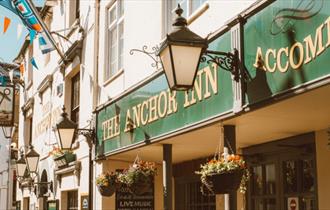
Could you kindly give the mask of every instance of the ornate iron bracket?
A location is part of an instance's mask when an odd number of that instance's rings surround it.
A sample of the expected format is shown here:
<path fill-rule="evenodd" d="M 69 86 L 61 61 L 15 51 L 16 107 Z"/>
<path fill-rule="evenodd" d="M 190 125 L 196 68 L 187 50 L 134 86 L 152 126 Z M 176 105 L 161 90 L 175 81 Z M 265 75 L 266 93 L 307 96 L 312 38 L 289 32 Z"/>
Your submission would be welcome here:
<path fill-rule="evenodd" d="M 77 129 L 76 134 L 85 136 L 90 147 L 96 142 L 96 134 L 94 129 Z"/>
<path fill-rule="evenodd" d="M 219 66 L 223 70 L 231 72 L 231 73 L 234 77 L 234 80 L 237 81 L 239 80 L 239 64 L 238 51 L 235 49 L 233 53 L 231 52 L 226 52 L 216 51 L 206 50 L 204 53 L 204 54 L 201 59 L 201 62 L 207 62 L 208 64 L 213 63 L 214 63 Z"/>
<path fill-rule="evenodd" d="M 151 64 L 152 67 L 157 68 L 160 64 L 160 62 L 158 58 L 157 53 L 159 51 L 159 47 L 157 46 L 152 47 L 150 52 L 149 50 L 148 52 L 148 48 L 145 44 L 140 51 L 140 49 L 131 49 L 130 51 L 130 55 L 132 55 L 136 52 L 139 52 L 145 54 L 151 58 L 154 62 L 152 63 Z"/>

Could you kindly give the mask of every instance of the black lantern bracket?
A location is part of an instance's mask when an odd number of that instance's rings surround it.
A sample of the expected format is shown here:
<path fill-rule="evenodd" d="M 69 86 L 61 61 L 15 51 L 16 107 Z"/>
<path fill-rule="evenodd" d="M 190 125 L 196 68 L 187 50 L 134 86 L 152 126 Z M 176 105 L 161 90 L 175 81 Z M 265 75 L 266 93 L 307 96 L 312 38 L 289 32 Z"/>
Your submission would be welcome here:
<path fill-rule="evenodd" d="M 234 49 L 233 52 L 226 52 L 209 50 L 205 50 L 200 60 L 201 64 L 206 62 L 207 64 L 214 63 L 222 69 L 231 73 L 232 74 L 235 81 L 239 81 L 240 75 L 240 66 L 239 53 L 237 49 Z M 158 56 L 157 57 L 159 50 L 159 46 L 155 46 L 151 48 L 153 50 L 149 51 L 147 50 L 148 46 L 144 45 L 141 49 L 131 49 L 130 51 L 130 55 L 132 55 L 136 52 L 145 54 L 146 55 L 154 61 L 151 64 L 152 67 L 160 69 L 159 68 L 160 65 L 161 67 L 161 63 Z M 249 75 L 243 74 L 244 79 L 245 79 L 249 78 Z"/>
<path fill-rule="evenodd" d="M 160 61 L 157 55 L 160 49 L 158 45 L 151 47 L 151 50 L 148 50 L 148 46 L 146 45 L 145 45 L 141 48 L 143 49 L 131 49 L 130 51 L 130 55 L 132 55 L 136 52 L 142 53 L 146 55 L 154 61 L 151 64 L 152 67 L 155 68 L 159 69 L 159 68 L 161 65 Z"/>
<path fill-rule="evenodd" d="M 229 72 L 233 75 L 235 81 L 238 81 L 239 77 L 239 63 L 238 50 L 236 49 L 235 48 L 233 52 L 228 52 L 216 51 L 206 50 L 201 58 L 201 62 L 214 63 L 222 69 Z"/>
<path fill-rule="evenodd" d="M 81 128 L 77 128 L 76 133 L 78 135 L 82 135 L 86 137 L 87 142 L 89 146 L 89 147 L 93 147 L 91 146 L 96 143 L 96 136 L 95 129 L 89 129 Z"/>

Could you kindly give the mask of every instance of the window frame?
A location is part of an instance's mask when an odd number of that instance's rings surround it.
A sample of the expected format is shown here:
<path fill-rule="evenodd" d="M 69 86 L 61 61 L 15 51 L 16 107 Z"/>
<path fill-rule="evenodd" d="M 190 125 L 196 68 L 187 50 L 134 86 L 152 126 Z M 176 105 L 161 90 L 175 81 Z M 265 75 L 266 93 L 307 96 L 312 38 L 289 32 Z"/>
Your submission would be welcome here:
<path fill-rule="evenodd" d="M 71 78 L 71 113 L 71 120 L 78 124 L 79 124 L 79 120 L 80 102 L 80 73 L 79 71 L 76 75 Z M 73 106 L 76 104 L 74 103 L 75 97 L 75 84 L 78 83 L 78 90 L 77 88 L 78 93 L 77 102 L 77 106 Z M 77 115 L 78 113 L 78 117 Z"/>
<path fill-rule="evenodd" d="M 106 33 L 105 55 L 105 59 L 106 63 L 103 76 L 103 80 L 104 84 L 107 84 L 122 73 L 124 68 L 124 46 L 122 50 L 120 48 L 120 41 L 124 34 L 124 21 L 125 11 L 124 0 L 115 0 L 110 4 L 106 8 L 106 29 L 105 33 Z M 112 52 L 111 32 L 116 29 L 116 51 L 115 66 L 112 70 L 111 50 Z M 115 10 L 115 19 L 112 21 L 110 20 L 111 16 L 110 14 L 112 10 Z M 123 27 L 122 33 L 120 33 L 120 27 Z M 122 6 L 124 8 L 122 14 L 121 11 Z M 124 37 L 123 39 L 123 47 L 124 45 Z"/>
<path fill-rule="evenodd" d="M 173 16 L 175 13 L 175 9 L 177 8 L 177 4 L 179 3 L 181 6 L 182 7 L 182 2 L 186 2 L 187 6 L 184 8 L 181 8 L 185 11 L 184 12 L 183 16 L 187 19 L 193 15 L 194 13 L 195 12 L 201 8 L 208 0 L 203 0 L 203 2 L 197 7 L 193 11 L 193 0 L 179 0 L 181 1 L 177 3 L 176 4 L 176 0 L 167 0 L 169 1 L 164 1 L 166 2 L 165 11 L 166 16 L 165 19 L 165 34 L 170 32 L 172 27 L 173 17 Z M 187 15 L 184 15 L 185 14 Z"/>
<path fill-rule="evenodd" d="M 70 190 L 72 191 L 67 191 L 67 209 L 70 210 L 78 210 L 79 205 L 78 200 L 79 200 L 78 197 L 78 190 Z M 73 202 L 75 206 L 70 206 L 71 202 L 70 204 L 70 198 L 72 198 L 74 202 Z"/>

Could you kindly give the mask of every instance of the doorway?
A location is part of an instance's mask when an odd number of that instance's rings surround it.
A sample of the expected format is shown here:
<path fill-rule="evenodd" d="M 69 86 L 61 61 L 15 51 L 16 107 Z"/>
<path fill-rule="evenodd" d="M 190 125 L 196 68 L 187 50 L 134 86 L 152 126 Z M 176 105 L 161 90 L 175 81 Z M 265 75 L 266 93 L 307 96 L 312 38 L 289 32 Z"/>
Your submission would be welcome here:
<path fill-rule="evenodd" d="M 243 149 L 243 153 L 247 161 L 250 168 L 251 176 L 247 193 L 247 204 L 249 210 L 317 210 L 317 187 L 316 172 L 315 149 L 315 141 L 314 133 L 310 133 L 302 135 L 272 142 L 254 146 Z"/>

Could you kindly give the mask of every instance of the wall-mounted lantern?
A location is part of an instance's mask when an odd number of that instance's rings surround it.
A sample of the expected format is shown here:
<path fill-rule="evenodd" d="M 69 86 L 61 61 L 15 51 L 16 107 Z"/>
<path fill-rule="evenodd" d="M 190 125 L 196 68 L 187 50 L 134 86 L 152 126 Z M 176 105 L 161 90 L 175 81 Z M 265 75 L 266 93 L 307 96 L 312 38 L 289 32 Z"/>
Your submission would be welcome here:
<path fill-rule="evenodd" d="M 174 21 L 173 25 L 173 29 L 171 33 L 167 34 L 166 38 L 160 45 L 160 47 L 153 47 L 153 52 L 146 52 L 147 47 L 145 45 L 142 50 L 132 49 L 130 53 L 131 55 L 135 51 L 145 53 L 154 60 L 156 64 L 151 65 L 157 67 L 160 59 L 163 70 L 166 76 L 169 87 L 172 90 L 187 90 L 193 87 L 197 72 L 200 62 L 212 62 L 217 64 L 222 69 L 232 73 L 236 82 L 239 78 L 239 63 L 238 52 L 235 48 L 234 52 L 229 52 L 213 51 L 207 50 L 208 46 L 208 42 L 207 38 L 204 39 L 190 30 L 187 26 L 187 20 L 182 16 L 183 10 L 179 4 L 175 12 L 177 16 Z M 207 61 L 206 56 L 210 59 Z"/>

